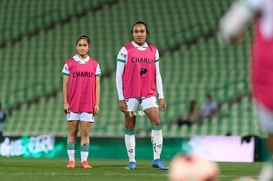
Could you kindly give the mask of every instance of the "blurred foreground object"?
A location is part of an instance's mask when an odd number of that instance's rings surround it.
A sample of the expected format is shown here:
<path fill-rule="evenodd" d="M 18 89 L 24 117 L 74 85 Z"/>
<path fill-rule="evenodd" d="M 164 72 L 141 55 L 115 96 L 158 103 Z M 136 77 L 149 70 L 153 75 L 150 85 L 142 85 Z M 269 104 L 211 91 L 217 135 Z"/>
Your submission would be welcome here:
<path fill-rule="evenodd" d="M 170 168 L 170 181 L 218 181 L 219 179 L 219 169 L 217 164 L 202 157 L 195 154 L 189 155 L 177 154 L 179 155 L 175 156 L 171 163 Z"/>

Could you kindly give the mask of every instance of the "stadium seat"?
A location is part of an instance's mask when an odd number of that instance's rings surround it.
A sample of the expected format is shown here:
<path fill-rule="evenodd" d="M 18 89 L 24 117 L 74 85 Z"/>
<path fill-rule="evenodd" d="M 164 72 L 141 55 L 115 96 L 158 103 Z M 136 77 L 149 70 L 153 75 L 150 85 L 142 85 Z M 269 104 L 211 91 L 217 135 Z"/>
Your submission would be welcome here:
<path fill-rule="evenodd" d="M 124 131 L 124 115 L 119 111 L 115 83 L 115 75 L 116 57 L 121 46 L 131 40 L 130 29 L 133 22 L 140 20 L 147 22 L 150 33 L 148 41 L 158 47 L 160 51 L 160 67 L 163 81 L 165 98 L 168 106 L 166 113 L 161 113 L 164 135 L 172 137 L 199 135 L 222 135 L 229 133 L 237 135 L 252 134 L 262 135 L 255 117 L 255 111 L 251 105 L 253 104 L 247 97 L 250 91 L 248 87 L 248 73 L 251 37 L 247 35 L 244 43 L 235 47 L 226 49 L 220 48 L 215 35 L 208 38 L 208 34 L 216 31 L 218 22 L 224 10 L 232 3 L 228 0 L 217 1 L 211 0 L 204 1 L 192 0 L 176 0 L 170 1 L 160 0 L 147 3 L 143 0 L 121 1 L 110 4 L 111 0 L 84 1 L 80 4 L 75 1 L 55 0 L 23 3 L 19 0 L 1 1 L 0 14 L 0 23 L 5 27 L 1 29 L 0 44 L 6 41 L 11 42 L 0 49 L 1 64 L 0 69 L 4 76 L 0 80 L 0 100 L 6 108 L 13 107 L 20 101 L 25 103 L 20 109 L 9 115 L 5 127 L 5 135 L 17 135 L 21 134 L 34 135 L 45 133 L 64 136 L 68 133 L 62 106 L 62 96 L 61 89 L 62 81 L 61 72 L 64 61 L 75 54 L 75 39 L 81 34 L 87 34 L 91 39 L 90 56 L 99 61 L 103 75 L 108 71 L 110 76 L 103 76 L 101 84 L 101 103 L 100 114 L 96 117 L 96 121 L 90 132 L 91 136 L 122 136 Z M 193 99 L 201 106 L 207 93 L 211 93 L 219 102 L 223 102 L 219 118 L 204 122 L 200 125 L 194 125 L 190 128 L 184 126 L 180 128 L 175 124 L 178 115 L 185 114 L 189 101 Z M 136 131 L 141 136 L 150 136 L 146 133 L 152 128 L 145 116 L 138 116 Z M 227 102 L 236 99 L 238 95 L 245 95 L 241 102 L 230 105 Z M 41 97 L 39 103 L 26 106 L 27 102 L 34 100 L 37 95 Z M 45 97 L 54 90 L 58 90 L 57 96 L 48 99 Z M 43 9 L 42 13 L 36 9 Z M 15 127 L 15 121 L 19 125 Z M 34 34 L 39 29 L 39 33 Z M 11 43 L 17 39 L 16 43 Z"/>

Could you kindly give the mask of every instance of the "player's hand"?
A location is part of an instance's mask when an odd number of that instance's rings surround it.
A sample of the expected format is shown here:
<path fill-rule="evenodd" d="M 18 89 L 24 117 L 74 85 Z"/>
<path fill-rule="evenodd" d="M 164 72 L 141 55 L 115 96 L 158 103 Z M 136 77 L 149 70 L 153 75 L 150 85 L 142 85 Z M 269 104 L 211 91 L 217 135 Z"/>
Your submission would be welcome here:
<path fill-rule="evenodd" d="M 235 35 L 231 37 L 231 44 L 234 44 L 232 45 L 237 44 L 238 44 L 242 42 L 243 41 L 245 37 L 246 31 L 242 31 L 244 30 L 241 31 Z"/>
<path fill-rule="evenodd" d="M 165 102 L 164 98 L 160 99 L 159 99 L 161 107 L 161 112 L 165 112 L 167 107 L 166 103 Z"/>
<path fill-rule="evenodd" d="M 127 111 L 127 106 L 125 100 L 120 100 L 119 103 L 119 107 L 120 111 L 125 113 L 126 109 Z"/>
<path fill-rule="evenodd" d="M 68 103 L 64 103 L 64 110 L 65 114 L 70 113 L 70 107 Z"/>
<path fill-rule="evenodd" d="M 95 105 L 94 110 L 94 116 L 98 114 L 99 114 L 99 110 L 100 112 L 99 107 L 98 105 Z"/>

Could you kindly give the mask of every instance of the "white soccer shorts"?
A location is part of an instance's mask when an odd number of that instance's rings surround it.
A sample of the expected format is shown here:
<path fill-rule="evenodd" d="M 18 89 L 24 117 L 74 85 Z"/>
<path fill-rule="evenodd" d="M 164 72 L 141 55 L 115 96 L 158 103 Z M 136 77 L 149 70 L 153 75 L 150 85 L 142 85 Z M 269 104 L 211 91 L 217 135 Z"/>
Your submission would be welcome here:
<path fill-rule="evenodd" d="M 129 98 L 124 101 L 126 101 L 127 109 L 126 111 L 131 112 L 136 112 L 139 105 L 140 105 L 143 111 L 149 108 L 156 107 L 158 107 L 157 100 L 156 102 L 156 97 L 152 96 L 153 97 L 143 97 L 133 98 Z"/>
<path fill-rule="evenodd" d="M 81 113 L 69 112 L 68 114 L 67 112 L 66 118 L 67 116 L 67 121 L 76 121 L 74 120 L 78 121 L 89 122 L 94 122 L 94 117 L 92 113 L 83 112 Z"/>

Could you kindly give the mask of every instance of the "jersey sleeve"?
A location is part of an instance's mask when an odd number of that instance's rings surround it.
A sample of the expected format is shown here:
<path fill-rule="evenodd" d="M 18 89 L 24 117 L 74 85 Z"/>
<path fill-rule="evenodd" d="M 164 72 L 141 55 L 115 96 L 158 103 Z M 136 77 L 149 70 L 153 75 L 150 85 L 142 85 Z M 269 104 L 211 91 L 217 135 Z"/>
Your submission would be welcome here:
<path fill-rule="evenodd" d="M 128 58 L 127 54 L 128 55 L 127 51 L 125 47 L 122 47 L 119 52 L 117 56 L 117 61 L 119 62 L 126 63 L 127 61 L 127 56 Z"/>
<path fill-rule="evenodd" d="M 119 99 L 120 100 L 124 100 L 123 87 L 122 77 L 124 70 L 125 64 L 121 62 L 118 61 L 117 63 L 116 74 L 116 86 Z"/>
<path fill-rule="evenodd" d="M 63 68 L 62 71 L 62 75 L 64 75 L 69 76 L 70 74 L 69 68 L 67 64 L 65 63 Z"/>
<path fill-rule="evenodd" d="M 258 4 L 256 0 L 241 0 L 233 3 L 231 7 L 221 19 L 219 24 L 218 39 L 221 45 L 226 45 L 230 44 L 232 39 L 240 34 L 245 31 L 248 26 L 254 19 L 259 9 L 259 2 Z"/>
<path fill-rule="evenodd" d="M 159 62 L 156 62 L 156 86 L 159 97 L 159 99 L 164 98 L 163 88 L 161 75 L 159 66 Z"/>
<path fill-rule="evenodd" d="M 160 71 L 159 61 L 160 59 L 158 50 L 156 50 L 155 61 L 156 77 L 156 86 L 159 97 L 159 99 L 165 98 L 164 97 L 163 88 L 162 79 Z"/>
<path fill-rule="evenodd" d="M 155 62 L 159 62 L 160 59 L 158 49 L 156 51 L 155 58 Z"/>
<path fill-rule="evenodd" d="M 124 71 L 125 63 L 127 62 L 127 58 L 128 56 L 127 51 L 125 47 L 122 47 L 118 54 L 117 59 L 116 76 L 116 87 L 119 99 L 120 100 L 124 100 L 123 87 L 122 76 Z"/>
<path fill-rule="evenodd" d="M 97 76 L 101 76 L 101 70 L 99 64 L 97 66 L 95 75 Z"/>

